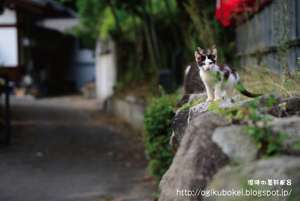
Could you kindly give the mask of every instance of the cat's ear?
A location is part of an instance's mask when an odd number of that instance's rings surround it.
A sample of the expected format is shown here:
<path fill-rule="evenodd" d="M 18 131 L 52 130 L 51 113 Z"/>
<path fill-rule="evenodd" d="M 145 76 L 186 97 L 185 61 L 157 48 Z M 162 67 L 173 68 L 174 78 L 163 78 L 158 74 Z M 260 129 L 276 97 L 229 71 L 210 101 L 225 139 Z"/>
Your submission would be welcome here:
<path fill-rule="evenodd" d="M 201 60 L 201 56 L 196 50 L 195 53 L 195 57 L 196 61 L 200 61 Z"/>
<path fill-rule="evenodd" d="M 204 50 L 202 48 L 198 47 L 198 50 L 200 54 L 203 54 Z"/>
<path fill-rule="evenodd" d="M 213 45 L 210 49 L 212 52 L 216 47 L 216 45 Z"/>
<path fill-rule="evenodd" d="M 215 47 L 212 51 L 211 55 L 212 55 L 214 60 L 218 59 L 217 58 L 217 49 Z"/>

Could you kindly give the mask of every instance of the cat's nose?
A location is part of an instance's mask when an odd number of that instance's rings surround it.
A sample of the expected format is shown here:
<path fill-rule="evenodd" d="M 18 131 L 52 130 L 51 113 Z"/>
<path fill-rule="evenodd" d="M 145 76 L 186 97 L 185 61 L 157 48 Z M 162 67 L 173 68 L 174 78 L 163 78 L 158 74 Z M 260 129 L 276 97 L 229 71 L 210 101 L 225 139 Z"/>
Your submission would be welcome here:
<path fill-rule="evenodd" d="M 207 66 L 206 70 L 209 71 L 209 68 Z"/>

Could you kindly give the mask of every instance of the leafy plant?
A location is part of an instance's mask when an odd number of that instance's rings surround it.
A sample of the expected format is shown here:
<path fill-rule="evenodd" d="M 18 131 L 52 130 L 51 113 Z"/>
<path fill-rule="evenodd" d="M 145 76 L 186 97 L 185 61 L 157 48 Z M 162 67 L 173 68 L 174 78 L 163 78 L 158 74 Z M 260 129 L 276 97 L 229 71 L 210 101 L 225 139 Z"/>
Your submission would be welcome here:
<path fill-rule="evenodd" d="M 152 194 L 153 197 L 158 199 L 160 195 L 160 193 L 156 192 Z"/>
<path fill-rule="evenodd" d="M 174 156 L 169 152 L 167 148 L 170 137 L 172 133 L 172 129 L 170 123 L 173 118 L 175 114 L 174 106 L 176 105 L 179 100 L 180 96 L 179 94 L 175 94 L 167 95 L 164 91 L 160 85 L 160 91 L 161 97 L 152 99 L 151 102 L 147 108 L 143 119 L 144 123 L 143 137 L 145 142 L 146 150 L 146 154 L 149 161 L 149 171 L 156 179 L 159 182 L 164 173 L 168 170 Z"/>
<path fill-rule="evenodd" d="M 187 103 L 182 106 L 178 111 L 179 112 L 182 110 L 186 108 L 192 107 L 198 104 L 202 101 L 204 100 L 204 98 L 200 98 L 200 99 L 196 101 L 196 102 L 191 104 L 191 105 Z"/>
<path fill-rule="evenodd" d="M 112 197 L 108 195 L 107 194 L 104 198 L 104 200 L 108 201 L 113 199 L 112 198 Z"/>
<path fill-rule="evenodd" d="M 215 110 L 219 114 L 223 114 L 227 118 L 231 118 L 236 120 L 240 122 L 247 122 L 248 126 L 247 125 L 246 129 L 249 135 L 254 138 L 258 148 L 262 151 L 264 157 L 282 155 L 278 150 L 281 146 L 284 139 L 286 139 L 286 133 L 281 133 L 279 137 L 276 137 L 270 133 L 271 127 L 267 124 L 273 120 L 268 114 L 269 109 L 270 110 L 271 106 L 277 103 L 277 101 L 274 97 L 270 96 L 270 97 L 266 99 L 262 99 L 256 98 L 248 102 L 244 102 L 244 106 L 239 107 L 225 108 L 227 109 L 218 108 L 218 105 L 216 103 L 212 103 L 209 110 Z"/>
<path fill-rule="evenodd" d="M 299 65 L 296 69 L 297 73 L 296 76 L 299 77 L 300 77 L 300 68 Z M 297 65 L 298 64 L 300 64 L 300 57 L 298 57 Z"/>
<path fill-rule="evenodd" d="M 300 150 L 300 138 L 299 140 L 293 147 L 293 149 L 298 150 Z"/>

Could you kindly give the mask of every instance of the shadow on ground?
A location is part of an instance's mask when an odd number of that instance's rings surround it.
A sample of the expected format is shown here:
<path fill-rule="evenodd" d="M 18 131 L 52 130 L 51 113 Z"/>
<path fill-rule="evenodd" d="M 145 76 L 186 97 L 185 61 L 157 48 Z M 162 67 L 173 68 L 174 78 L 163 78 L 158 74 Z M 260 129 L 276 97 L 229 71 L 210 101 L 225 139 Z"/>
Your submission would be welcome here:
<path fill-rule="evenodd" d="M 143 145 L 139 139 L 141 134 L 131 129 L 119 119 L 103 113 L 95 101 L 84 100 L 79 96 L 45 98 L 36 100 L 12 99 L 11 106 L 12 143 L 8 146 L 0 146 L 0 200 L 15 201 L 90 201 L 115 199 L 124 200 L 152 200 L 152 196 L 156 189 L 155 182 L 148 174 L 146 170 L 147 164 L 144 154 Z"/>

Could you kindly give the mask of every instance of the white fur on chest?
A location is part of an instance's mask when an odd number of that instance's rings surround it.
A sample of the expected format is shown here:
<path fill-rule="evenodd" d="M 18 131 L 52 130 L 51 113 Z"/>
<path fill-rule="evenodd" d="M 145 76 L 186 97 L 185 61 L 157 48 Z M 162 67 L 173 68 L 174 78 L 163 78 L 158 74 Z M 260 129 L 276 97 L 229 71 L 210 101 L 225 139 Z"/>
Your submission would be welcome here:
<path fill-rule="evenodd" d="M 216 69 L 213 69 L 209 72 L 203 71 L 201 68 L 200 72 L 200 76 L 203 81 L 207 84 L 211 85 L 215 85 L 214 84 L 217 80 L 216 76 L 213 75 L 216 75 L 217 71 L 214 70 Z"/>

